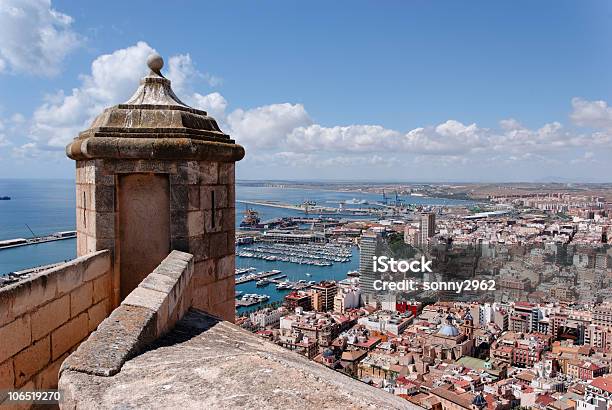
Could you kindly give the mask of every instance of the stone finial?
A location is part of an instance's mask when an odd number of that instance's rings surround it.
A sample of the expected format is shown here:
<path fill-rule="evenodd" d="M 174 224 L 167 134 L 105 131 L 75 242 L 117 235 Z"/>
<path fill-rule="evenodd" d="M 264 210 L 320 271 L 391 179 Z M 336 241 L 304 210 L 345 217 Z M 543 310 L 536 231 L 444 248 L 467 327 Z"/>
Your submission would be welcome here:
<path fill-rule="evenodd" d="M 152 72 L 160 76 L 162 76 L 161 71 L 162 67 L 163 69 L 164 61 L 160 54 L 154 53 L 150 55 L 149 55 L 147 59 L 147 64 L 151 71 Z"/>

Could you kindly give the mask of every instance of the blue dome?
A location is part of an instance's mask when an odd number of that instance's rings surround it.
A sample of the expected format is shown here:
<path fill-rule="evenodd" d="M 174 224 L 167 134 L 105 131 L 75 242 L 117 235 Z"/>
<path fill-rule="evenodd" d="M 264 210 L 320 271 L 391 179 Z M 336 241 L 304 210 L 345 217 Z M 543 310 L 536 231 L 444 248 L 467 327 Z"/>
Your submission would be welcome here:
<path fill-rule="evenodd" d="M 459 330 L 455 327 L 449 324 L 446 324 L 442 326 L 438 332 L 438 334 L 443 336 L 454 337 L 459 335 Z"/>
<path fill-rule="evenodd" d="M 487 406 L 487 402 L 485 398 L 481 395 L 483 394 L 480 394 L 476 395 L 472 403 L 474 405 L 477 407 L 482 408 L 486 406 Z"/>

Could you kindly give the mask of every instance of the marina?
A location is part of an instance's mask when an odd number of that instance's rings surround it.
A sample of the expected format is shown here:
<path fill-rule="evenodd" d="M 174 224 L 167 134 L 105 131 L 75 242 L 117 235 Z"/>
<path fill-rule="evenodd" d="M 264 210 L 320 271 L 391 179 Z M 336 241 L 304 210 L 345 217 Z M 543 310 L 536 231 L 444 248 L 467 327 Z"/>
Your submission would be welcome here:
<path fill-rule="evenodd" d="M 329 243 L 325 244 L 305 244 L 297 245 L 278 243 L 272 243 L 270 244 L 258 244 L 245 247 L 236 252 L 238 257 L 259 259 L 276 262 L 278 261 L 317 266 L 331 266 L 335 263 L 346 263 L 350 261 L 351 257 L 351 249 L 345 245 L 341 245 Z"/>

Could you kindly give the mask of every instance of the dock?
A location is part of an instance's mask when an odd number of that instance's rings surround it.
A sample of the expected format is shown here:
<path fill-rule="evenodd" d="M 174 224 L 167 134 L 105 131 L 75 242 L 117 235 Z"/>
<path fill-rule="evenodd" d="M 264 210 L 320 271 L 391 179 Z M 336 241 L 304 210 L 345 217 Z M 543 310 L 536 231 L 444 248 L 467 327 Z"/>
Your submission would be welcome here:
<path fill-rule="evenodd" d="M 255 305 L 261 303 L 261 302 L 255 299 L 241 300 L 243 299 L 236 299 L 235 304 L 236 307 L 247 307 Z"/>
<path fill-rule="evenodd" d="M 273 271 L 266 271 L 255 274 L 248 274 L 239 278 L 236 278 L 235 284 L 237 285 L 239 284 L 246 283 L 251 281 L 255 281 L 272 276 L 273 276 L 277 275 L 281 273 L 281 271 L 275 270 Z"/>
<path fill-rule="evenodd" d="M 24 246 L 39 244 L 43 243 L 56 241 L 76 238 L 76 231 L 67 231 L 63 232 L 57 232 L 50 235 L 27 238 L 19 238 L 4 240 L 0 240 L 0 250 Z"/>

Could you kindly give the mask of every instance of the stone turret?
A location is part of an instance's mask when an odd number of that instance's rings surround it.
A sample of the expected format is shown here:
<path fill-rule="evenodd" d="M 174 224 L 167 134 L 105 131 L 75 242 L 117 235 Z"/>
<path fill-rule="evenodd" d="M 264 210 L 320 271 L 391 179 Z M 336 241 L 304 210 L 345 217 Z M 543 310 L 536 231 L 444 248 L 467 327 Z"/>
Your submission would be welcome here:
<path fill-rule="evenodd" d="M 163 59 L 158 55 L 152 55 L 146 60 L 151 72 L 142 79 L 139 88 L 127 102 L 105 109 L 93 122 L 90 128 L 80 133 L 66 148 L 68 157 L 76 161 L 77 217 L 77 252 L 79 256 L 103 249 L 111 249 L 113 266 L 113 303 L 116 307 L 173 249 L 194 254 L 194 272 L 191 284 L 193 306 L 230 321 L 234 319 L 235 213 L 235 196 L 234 175 L 235 163 L 244 157 L 244 149 L 220 129 L 216 121 L 205 112 L 188 106 L 174 94 L 170 81 L 162 75 Z"/>

